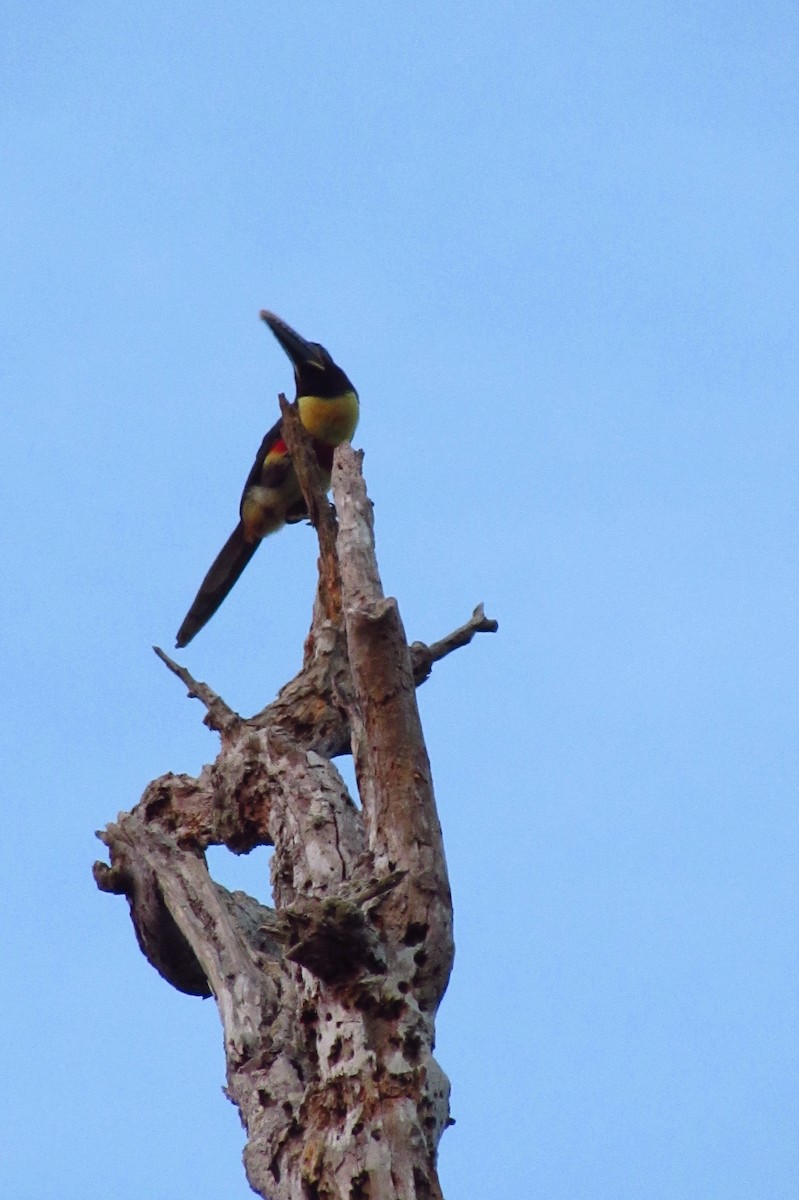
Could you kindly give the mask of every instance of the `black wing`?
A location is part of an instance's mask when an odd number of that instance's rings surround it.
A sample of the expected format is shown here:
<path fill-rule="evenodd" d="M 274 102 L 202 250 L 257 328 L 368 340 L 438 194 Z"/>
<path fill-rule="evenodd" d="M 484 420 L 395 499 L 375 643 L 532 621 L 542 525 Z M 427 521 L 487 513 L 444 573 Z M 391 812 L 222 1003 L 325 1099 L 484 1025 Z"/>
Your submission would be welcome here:
<path fill-rule="evenodd" d="M 283 480 L 290 467 L 290 459 L 277 460 L 273 467 L 270 463 L 270 472 L 264 477 L 263 468 L 266 457 L 280 439 L 282 431 L 282 422 L 279 418 L 264 437 L 258 451 L 253 465 L 245 483 L 242 494 L 242 501 L 250 487 L 259 484 L 272 487 L 278 487 Z M 272 469 L 279 473 L 272 478 Z"/>

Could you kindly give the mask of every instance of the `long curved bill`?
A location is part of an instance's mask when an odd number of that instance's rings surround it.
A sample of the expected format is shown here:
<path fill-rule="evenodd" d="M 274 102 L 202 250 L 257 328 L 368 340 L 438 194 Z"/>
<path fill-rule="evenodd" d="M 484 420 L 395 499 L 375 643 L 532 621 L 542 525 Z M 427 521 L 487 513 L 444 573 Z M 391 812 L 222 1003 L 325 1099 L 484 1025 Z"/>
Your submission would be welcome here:
<path fill-rule="evenodd" d="M 304 362 L 324 369 L 325 361 L 320 352 L 321 348 L 317 344 L 309 342 L 305 339 L 274 313 L 262 309 L 259 316 L 266 323 L 289 358 L 294 366 L 298 369 Z"/>

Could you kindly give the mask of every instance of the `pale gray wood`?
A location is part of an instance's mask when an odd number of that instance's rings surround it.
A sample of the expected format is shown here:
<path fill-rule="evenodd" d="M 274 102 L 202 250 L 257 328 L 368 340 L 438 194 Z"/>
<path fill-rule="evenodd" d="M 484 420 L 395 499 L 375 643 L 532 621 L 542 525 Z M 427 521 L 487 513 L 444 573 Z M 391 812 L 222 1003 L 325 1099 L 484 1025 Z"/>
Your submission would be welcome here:
<path fill-rule="evenodd" d="M 110 851 L 111 864 L 94 864 L 99 888 L 127 896 L 139 945 L 152 964 L 172 985 L 192 994 L 214 994 L 222 1023 L 227 1069 L 227 1093 L 240 1111 L 247 1134 L 245 1169 L 254 1192 L 271 1200 L 436 1200 L 442 1196 L 435 1167 L 438 1142 L 449 1121 L 449 1083 L 433 1056 L 435 1016 L 453 965 L 452 909 L 441 833 L 415 694 L 437 660 L 497 625 L 476 608 L 471 621 L 432 647 L 416 642 L 409 651 L 396 602 L 383 596 L 375 557 L 371 507 L 362 478 L 360 456 L 348 447 L 338 448 L 332 481 L 339 528 L 320 496 L 307 492 L 321 531 L 320 585 L 301 671 L 265 709 L 247 720 L 160 650 L 158 655 L 206 708 L 205 722 L 221 736 L 220 753 L 197 777 L 166 775 L 148 785 L 139 804 L 98 834 Z M 203 850 L 220 843 L 239 853 L 272 844 L 272 908 L 218 886 L 209 875 Z M 357 808 L 331 758 L 353 751 L 361 806 Z M 306 489 L 302 437 L 284 412 L 284 430 Z"/>

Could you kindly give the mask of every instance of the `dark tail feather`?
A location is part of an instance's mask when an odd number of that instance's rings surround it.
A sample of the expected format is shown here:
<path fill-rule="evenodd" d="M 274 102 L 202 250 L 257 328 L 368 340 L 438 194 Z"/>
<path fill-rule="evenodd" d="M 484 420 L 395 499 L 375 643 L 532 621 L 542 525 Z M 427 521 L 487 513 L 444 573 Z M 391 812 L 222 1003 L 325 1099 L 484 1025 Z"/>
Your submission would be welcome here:
<path fill-rule="evenodd" d="M 258 547 L 259 541 L 248 542 L 245 538 L 243 527 L 240 522 L 212 564 L 177 634 L 176 647 L 181 648 L 186 646 L 217 610 L 236 582 Z"/>

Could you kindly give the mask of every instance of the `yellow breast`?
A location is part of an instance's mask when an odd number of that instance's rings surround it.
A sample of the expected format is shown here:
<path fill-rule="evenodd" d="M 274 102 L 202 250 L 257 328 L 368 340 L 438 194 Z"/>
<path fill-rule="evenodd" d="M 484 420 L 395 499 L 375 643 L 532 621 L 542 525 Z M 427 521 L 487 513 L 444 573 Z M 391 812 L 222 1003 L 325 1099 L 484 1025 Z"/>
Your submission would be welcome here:
<path fill-rule="evenodd" d="M 340 395 L 327 398 L 308 395 L 298 397 L 299 414 L 303 425 L 313 438 L 324 443 L 335 446 L 351 438 L 357 426 L 359 413 L 359 403 L 356 391 L 348 391 Z"/>

